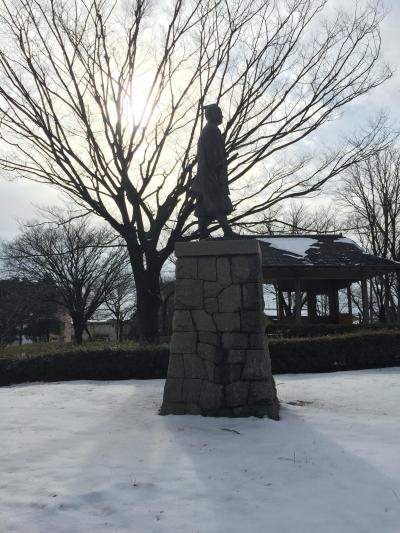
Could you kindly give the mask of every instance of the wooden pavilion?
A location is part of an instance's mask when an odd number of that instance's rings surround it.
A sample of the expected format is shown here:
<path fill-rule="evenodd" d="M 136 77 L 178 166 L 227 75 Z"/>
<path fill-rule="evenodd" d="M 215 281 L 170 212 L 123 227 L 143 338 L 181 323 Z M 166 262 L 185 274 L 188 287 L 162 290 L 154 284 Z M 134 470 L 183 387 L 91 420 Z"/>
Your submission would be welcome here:
<path fill-rule="evenodd" d="M 284 311 L 286 297 L 294 294 L 294 317 L 288 319 L 298 324 L 305 323 L 352 323 L 351 285 L 355 282 L 361 282 L 362 302 L 362 320 L 364 324 L 369 324 L 369 309 L 367 280 L 379 275 L 400 271 L 400 263 L 366 253 L 353 241 L 340 234 L 332 235 L 318 234 L 316 235 L 287 235 L 258 237 L 262 254 L 264 282 L 274 284 L 277 290 L 277 318 L 279 322 L 287 322 Z M 324 294 L 328 301 L 328 312 L 323 316 L 317 315 L 317 298 Z M 341 314 L 339 308 L 339 293 L 340 289 L 346 289 L 348 314 Z M 302 315 L 303 302 L 307 302 L 307 316 Z"/>

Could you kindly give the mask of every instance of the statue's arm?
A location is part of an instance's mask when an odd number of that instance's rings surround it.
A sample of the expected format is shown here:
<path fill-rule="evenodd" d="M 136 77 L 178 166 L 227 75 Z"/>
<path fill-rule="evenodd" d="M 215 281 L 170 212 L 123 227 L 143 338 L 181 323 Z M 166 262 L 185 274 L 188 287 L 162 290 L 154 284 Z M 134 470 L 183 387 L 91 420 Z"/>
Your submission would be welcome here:
<path fill-rule="evenodd" d="M 203 138 L 204 145 L 204 149 L 207 159 L 207 163 L 210 168 L 218 170 L 226 167 L 226 157 L 224 148 L 224 144 L 223 140 L 222 135 L 218 128 L 210 128 L 205 134 Z"/>

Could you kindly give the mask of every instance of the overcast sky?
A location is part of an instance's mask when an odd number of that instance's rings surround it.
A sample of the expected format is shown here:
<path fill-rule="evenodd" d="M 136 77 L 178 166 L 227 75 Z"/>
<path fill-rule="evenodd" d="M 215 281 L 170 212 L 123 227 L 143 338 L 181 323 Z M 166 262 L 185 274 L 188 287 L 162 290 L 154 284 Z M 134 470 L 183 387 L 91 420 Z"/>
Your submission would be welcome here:
<path fill-rule="evenodd" d="M 345 108 L 344 115 L 342 121 L 331 123 L 324 134 L 324 138 L 327 132 L 334 137 L 340 134 L 340 130 L 346 125 L 355 125 L 384 109 L 388 111 L 392 119 L 400 125 L 400 38 L 400 0 L 391 0 L 386 2 L 387 7 L 391 9 L 382 26 L 383 52 L 385 58 L 396 71 L 391 79 L 373 92 Z M 24 180 L 10 182 L 0 178 L 0 240 L 12 238 L 17 230 L 17 219 L 24 220 L 34 217 L 35 213 L 35 206 L 47 206 L 62 203 L 62 195 L 51 187 Z"/>

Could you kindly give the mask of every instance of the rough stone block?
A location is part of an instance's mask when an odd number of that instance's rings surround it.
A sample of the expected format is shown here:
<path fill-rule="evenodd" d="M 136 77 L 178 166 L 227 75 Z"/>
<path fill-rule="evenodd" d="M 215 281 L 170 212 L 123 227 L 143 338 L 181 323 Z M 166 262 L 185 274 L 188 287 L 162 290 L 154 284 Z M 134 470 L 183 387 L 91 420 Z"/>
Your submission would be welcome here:
<path fill-rule="evenodd" d="M 206 373 L 207 378 L 206 379 L 211 382 L 215 382 L 215 367 L 216 369 L 215 363 L 214 361 L 206 360 L 204 360 L 204 362 Z"/>
<path fill-rule="evenodd" d="M 207 313 L 203 310 L 194 310 L 192 312 L 192 316 L 195 326 L 196 331 L 209 331 L 213 332 L 217 330 L 213 320 L 212 316 Z"/>
<path fill-rule="evenodd" d="M 202 388 L 200 396 L 200 406 L 204 411 L 215 410 L 219 409 L 223 404 L 223 386 L 213 383 L 207 381 L 203 381 Z"/>
<path fill-rule="evenodd" d="M 268 344 L 264 350 L 263 350 L 266 355 L 266 361 L 267 371 L 267 375 L 271 377 L 272 381 L 273 380 L 272 373 L 272 368 L 270 355 L 269 350 Z"/>
<path fill-rule="evenodd" d="M 229 258 L 225 257 L 218 257 L 217 260 L 217 281 L 223 285 L 228 285 L 232 283 L 230 264 Z"/>
<path fill-rule="evenodd" d="M 212 362 L 215 364 L 219 364 L 221 361 L 222 363 L 223 353 L 221 349 L 213 345 L 203 343 L 199 343 L 197 350 L 198 355 L 202 358 Z"/>
<path fill-rule="evenodd" d="M 213 345 L 199 342 L 197 348 L 197 352 L 199 356 L 205 359 L 213 361 L 215 360 L 217 351 L 217 347 Z"/>
<path fill-rule="evenodd" d="M 230 285 L 221 291 L 221 292 L 218 296 L 218 306 L 220 312 L 233 312 L 238 311 L 242 308 L 241 295 L 240 285 Z"/>
<path fill-rule="evenodd" d="M 229 333 L 223 333 L 221 337 L 221 342 L 222 348 L 227 349 L 236 349 L 247 348 L 249 340 L 248 338 L 248 334 L 242 333 L 231 332 Z"/>
<path fill-rule="evenodd" d="M 177 332 L 186 331 L 194 331 L 194 325 L 190 313 L 190 311 L 186 310 L 175 310 L 173 317 L 173 331 Z"/>
<path fill-rule="evenodd" d="M 232 418 L 233 416 L 233 410 L 232 408 L 224 407 L 219 409 L 218 414 L 219 417 L 227 417 Z"/>
<path fill-rule="evenodd" d="M 177 378 L 167 378 L 164 389 L 164 397 L 167 401 L 167 403 L 176 402 L 183 402 L 183 395 L 182 397 L 183 390 L 183 379 Z"/>
<path fill-rule="evenodd" d="M 244 363 L 246 360 L 246 350 L 242 349 L 232 349 L 228 351 L 227 362 L 233 364 Z"/>
<path fill-rule="evenodd" d="M 275 398 L 275 391 L 270 381 L 253 381 L 250 385 L 248 404 L 251 405 L 255 404 L 258 405 L 269 405 L 273 403 Z"/>
<path fill-rule="evenodd" d="M 217 331 L 221 332 L 240 331 L 240 313 L 215 313 L 213 316 L 216 325 Z"/>
<path fill-rule="evenodd" d="M 216 257 L 198 257 L 198 278 L 205 281 L 217 281 L 216 261 Z"/>
<path fill-rule="evenodd" d="M 171 341 L 170 352 L 174 354 L 191 353 L 196 353 L 197 334 L 194 332 L 174 332 Z"/>
<path fill-rule="evenodd" d="M 186 408 L 185 403 L 176 403 L 168 401 L 163 404 L 160 410 L 160 414 L 163 415 L 184 415 L 186 412 Z"/>
<path fill-rule="evenodd" d="M 242 364 L 226 364 L 224 365 L 219 365 L 215 367 L 215 382 L 222 384 L 229 384 L 240 380 L 243 366 Z"/>
<path fill-rule="evenodd" d="M 260 256 L 255 254 L 256 255 L 242 256 L 238 256 L 232 257 L 231 263 L 232 283 L 262 282 L 261 275 L 261 260 Z"/>
<path fill-rule="evenodd" d="M 242 285 L 243 309 L 256 310 L 263 310 L 263 302 L 262 285 L 258 283 L 247 283 Z"/>
<path fill-rule="evenodd" d="M 241 406 L 233 408 L 233 417 L 241 417 L 260 416 L 257 413 L 256 408 L 245 405 L 246 406 Z"/>
<path fill-rule="evenodd" d="M 205 298 L 204 301 L 204 308 L 207 313 L 212 314 L 218 312 L 218 302 L 217 298 Z"/>
<path fill-rule="evenodd" d="M 260 406 L 263 411 L 263 417 L 267 417 L 271 419 L 279 421 L 278 420 L 280 419 L 279 415 L 279 411 L 280 405 L 278 400 L 276 397 L 276 401 L 271 405 L 265 406 Z"/>
<path fill-rule="evenodd" d="M 219 293 L 223 290 L 223 286 L 220 284 L 216 282 L 204 282 L 204 298 L 213 298 L 217 297 Z"/>
<path fill-rule="evenodd" d="M 249 405 L 243 408 L 233 408 L 234 416 L 243 417 L 254 416 L 260 418 L 265 418 L 267 417 L 274 420 L 279 420 L 279 402 L 275 402 L 270 405 Z"/>
<path fill-rule="evenodd" d="M 201 408 L 196 404 L 186 404 L 185 409 L 185 414 L 196 415 L 201 415 L 202 413 Z"/>
<path fill-rule="evenodd" d="M 215 363 L 211 360 L 203 359 L 197 354 L 189 354 L 184 356 L 184 367 L 185 379 L 199 379 L 201 380 L 205 379 L 209 381 L 214 381 L 215 375 Z"/>
<path fill-rule="evenodd" d="M 208 378 L 206 367 L 204 361 L 196 354 L 184 354 L 184 366 L 185 382 L 187 378 L 192 379 L 200 379 L 200 380 Z"/>
<path fill-rule="evenodd" d="M 264 333 L 252 333 L 254 334 L 250 334 L 250 348 L 261 349 L 265 349 L 266 343 L 266 338 Z"/>
<path fill-rule="evenodd" d="M 226 405 L 229 407 L 236 407 L 243 406 L 247 405 L 247 401 L 249 388 L 249 383 L 244 381 L 240 381 L 226 385 L 225 390 Z"/>
<path fill-rule="evenodd" d="M 268 375 L 268 369 L 267 356 L 264 350 L 247 350 L 247 358 L 242 374 L 242 379 L 247 380 L 265 380 Z"/>
<path fill-rule="evenodd" d="M 202 381 L 199 379 L 185 379 L 183 383 L 183 398 L 185 402 L 194 404 L 198 404 L 202 387 Z"/>
<path fill-rule="evenodd" d="M 196 242 L 177 242 L 175 246 L 175 253 L 177 257 L 220 256 L 218 257 L 224 256 L 241 255 L 252 254 L 252 255 L 260 253 L 260 249 L 258 241 L 255 239 L 237 239 L 231 240 L 227 239 L 219 240 L 203 240 Z"/>
<path fill-rule="evenodd" d="M 197 279 L 198 270 L 197 263 L 197 258 L 193 257 L 184 257 L 178 259 L 176 265 L 176 279 Z"/>
<path fill-rule="evenodd" d="M 181 280 L 176 280 L 175 287 L 175 309 L 201 309 L 203 306 L 203 282 L 200 280 L 195 280 L 183 279 Z"/>
<path fill-rule="evenodd" d="M 240 313 L 241 323 L 241 331 L 246 332 L 261 332 L 264 330 L 265 322 L 265 318 L 264 314 L 261 310 L 259 311 L 243 311 Z"/>
<path fill-rule="evenodd" d="M 199 341 L 200 343 L 204 343 L 213 345 L 214 346 L 218 346 L 219 344 L 219 337 L 217 333 L 215 333 L 207 331 L 200 331 L 198 335 Z"/>
<path fill-rule="evenodd" d="M 184 376 L 183 356 L 181 355 L 173 354 L 173 352 L 170 356 L 169 361 L 168 370 L 167 374 L 168 378 L 183 378 Z"/>

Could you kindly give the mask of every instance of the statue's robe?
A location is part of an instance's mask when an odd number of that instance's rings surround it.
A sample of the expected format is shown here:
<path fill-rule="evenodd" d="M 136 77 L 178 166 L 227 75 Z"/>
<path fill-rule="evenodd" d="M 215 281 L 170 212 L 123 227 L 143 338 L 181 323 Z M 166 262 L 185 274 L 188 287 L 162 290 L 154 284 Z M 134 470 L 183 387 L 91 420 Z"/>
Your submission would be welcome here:
<path fill-rule="evenodd" d="M 227 215 L 232 212 L 232 204 L 229 197 L 229 191 L 227 169 L 227 160 L 223 138 L 218 126 L 212 123 L 208 122 L 202 131 L 198 143 L 198 161 L 197 174 L 192 183 L 192 190 L 195 194 L 197 198 L 196 210 L 195 212 L 196 216 L 210 219 L 214 219 L 221 215 Z"/>

